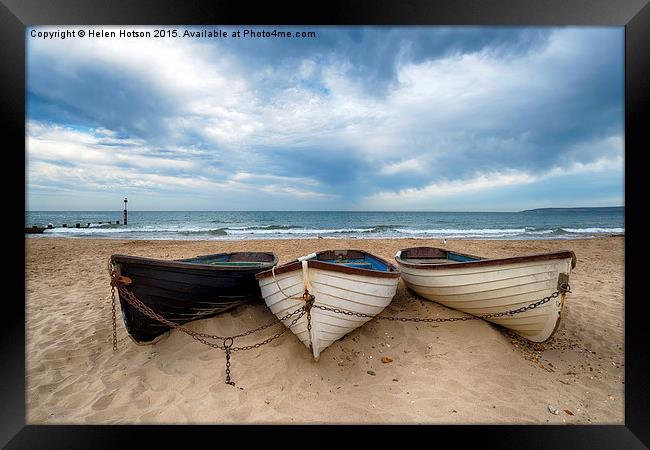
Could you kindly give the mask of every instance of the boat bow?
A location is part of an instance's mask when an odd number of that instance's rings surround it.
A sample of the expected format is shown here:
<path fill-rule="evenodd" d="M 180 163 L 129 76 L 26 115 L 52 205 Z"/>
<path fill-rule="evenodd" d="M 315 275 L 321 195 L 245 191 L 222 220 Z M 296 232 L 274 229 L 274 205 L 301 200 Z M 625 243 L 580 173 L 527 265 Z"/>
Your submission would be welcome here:
<path fill-rule="evenodd" d="M 307 305 L 307 313 L 291 326 L 291 318 L 283 321 L 307 348 L 311 348 L 314 359 L 318 360 L 321 352 L 335 341 L 362 325 L 383 310 L 390 302 L 395 294 L 399 277 L 399 271 L 397 267 L 373 255 L 357 251 L 346 251 L 345 255 L 369 255 L 375 265 L 382 265 L 387 270 L 367 269 L 339 263 L 328 262 L 325 258 L 332 255 L 327 252 L 312 253 L 280 267 L 256 275 L 266 304 L 277 317 L 281 318 L 300 307 Z M 370 317 L 337 314 L 324 309 L 312 308 L 310 302 L 317 306 L 323 306 L 353 313 L 361 313 Z"/>

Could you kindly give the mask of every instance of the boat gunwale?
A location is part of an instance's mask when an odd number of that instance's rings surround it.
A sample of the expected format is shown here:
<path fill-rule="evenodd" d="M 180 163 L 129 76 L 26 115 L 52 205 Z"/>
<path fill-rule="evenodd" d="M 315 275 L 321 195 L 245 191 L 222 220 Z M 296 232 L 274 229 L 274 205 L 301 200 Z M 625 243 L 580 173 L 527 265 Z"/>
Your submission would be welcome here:
<path fill-rule="evenodd" d="M 113 254 L 110 259 L 113 263 L 120 264 L 133 264 L 163 268 L 180 269 L 195 269 L 207 271 L 225 271 L 240 272 L 260 270 L 265 270 L 277 264 L 278 260 L 278 256 L 273 252 L 226 252 L 207 255 L 198 255 L 202 257 L 229 255 L 243 253 L 265 255 L 269 255 L 273 257 L 272 261 L 260 261 L 260 266 L 232 266 L 190 263 L 190 262 L 178 260 L 167 260 L 148 257 L 127 255 L 123 254 Z M 192 258 L 183 258 L 187 260 Z"/>
<path fill-rule="evenodd" d="M 398 266 L 378 256 L 363 250 L 347 249 L 343 249 L 348 252 L 359 252 L 372 257 L 386 265 L 387 269 L 392 269 L 389 271 L 382 271 L 371 269 L 353 267 L 321 261 L 312 258 L 307 260 L 308 267 L 354 275 L 368 276 L 384 278 L 399 278 L 401 273 Z M 276 267 L 274 271 L 276 275 L 290 272 L 298 270 L 302 270 L 302 262 L 297 259 L 283 265 Z M 266 270 L 255 274 L 256 279 L 259 280 L 273 276 L 273 270 Z M 325 250 L 316 253 L 316 258 L 320 255 L 337 250 Z"/>
<path fill-rule="evenodd" d="M 433 270 L 457 268 L 506 265 L 518 263 L 571 258 L 571 269 L 575 268 L 577 259 L 575 254 L 572 250 L 567 250 L 510 257 L 494 258 L 482 258 L 477 256 L 465 254 L 446 249 L 434 247 L 427 247 L 421 246 L 402 249 L 396 254 L 395 259 L 398 264 L 405 267 L 426 270 Z M 405 262 L 401 257 L 403 253 L 413 250 L 434 250 L 449 253 L 448 252 L 477 259 L 473 261 L 452 261 L 445 263 L 436 264 L 428 263 L 419 263 Z"/>

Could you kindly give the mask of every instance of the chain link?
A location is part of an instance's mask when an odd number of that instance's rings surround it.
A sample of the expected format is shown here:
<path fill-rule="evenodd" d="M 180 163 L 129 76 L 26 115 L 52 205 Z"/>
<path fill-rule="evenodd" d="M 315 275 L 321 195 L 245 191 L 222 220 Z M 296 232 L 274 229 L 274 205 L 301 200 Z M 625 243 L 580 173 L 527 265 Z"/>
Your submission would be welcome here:
<path fill-rule="evenodd" d="M 112 340 L 113 348 L 112 346 L 113 351 L 117 351 L 117 343 L 116 320 L 116 315 L 115 292 L 115 287 L 113 284 L 111 287 L 111 294 L 112 302 L 111 300 L 112 316 L 112 336 L 113 342 Z"/>
<path fill-rule="evenodd" d="M 306 288 L 303 295 L 303 300 L 306 302 L 304 307 L 307 315 L 306 317 L 307 323 L 307 329 L 311 337 L 311 309 L 314 305 L 315 296 L 310 293 Z"/>
<path fill-rule="evenodd" d="M 231 379 L 231 371 L 230 369 L 231 365 L 230 361 L 231 353 L 231 348 L 235 341 L 231 338 L 224 339 L 224 345 L 226 364 L 226 379 L 225 383 L 235 387 L 235 383 Z M 228 340 L 230 342 L 228 345 Z"/>
<path fill-rule="evenodd" d="M 169 320 L 163 316 L 157 313 L 138 299 L 133 293 L 129 291 L 122 285 L 118 285 L 118 290 L 123 296 L 129 304 L 148 317 L 158 321 L 170 327 L 186 333 L 198 341 L 215 348 L 225 350 L 226 346 L 206 341 L 204 338 L 224 341 L 229 339 L 232 340 L 237 337 L 246 336 L 280 322 L 276 321 L 238 335 L 230 336 L 223 336 L 212 335 L 196 332 L 175 322 Z M 260 343 L 251 346 L 241 347 L 230 347 L 230 351 L 235 351 L 258 347 L 273 340 L 282 335 L 283 331 Z M 304 306 L 301 307 L 278 320 L 285 320 L 298 313 L 304 310 Z"/>
<path fill-rule="evenodd" d="M 323 305 L 312 305 L 312 307 L 322 310 L 350 316 L 354 316 L 362 318 L 374 318 L 383 320 L 407 322 L 415 322 L 436 323 L 462 321 L 485 319 L 497 317 L 508 316 L 524 312 L 528 310 L 536 308 L 548 302 L 552 299 L 558 297 L 560 293 L 571 292 L 569 284 L 565 284 L 559 287 L 559 290 L 554 292 L 550 295 L 528 305 L 515 309 L 503 312 L 492 313 L 478 316 L 471 316 L 443 318 L 417 318 L 403 317 L 375 316 L 362 313 L 348 311 L 337 308 L 328 307 Z"/>
<path fill-rule="evenodd" d="M 315 308 L 349 316 L 354 316 L 362 318 L 373 318 L 391 321 L 437 323 L 485 319 L 517 314 L 536 308 L 557 297 L 562 293 L 571 292 L 569 283 L 564 283 L 550 295 L 528 305 L 512 310 L 476 316 L 451 317 L 447 318 L 425 318 L 376 316 L 314 304 L 315 297 L 306 289 L 301 298 L 305 304 L 276 321 L 266 324 L 254 329 L 232 336 L 220 336 L 196 332 L 167 319 L 154 311 L 137 298 L 133 293 L 127 290 L 116 271 L 111 269 L 112 310 L 113 342 L 113 350 L 117 351 L 115 298 L 115 286 L 128 303 L 146 316 L 187 334 L 197 341 L 216 349 L 220 349 L 225 352 L 226 366 L 226 383 L 235 387 L 235 383 L 231 380 L 231 352 L 243 351 L 261 347 L 280 337 L 306 314 L 307 326 L 308 331 L 311 331 L 311 309 Z M 285 329 L 262 341 L 254 344 L 238 347 L 234 347 L 234 339 L 252 334 L 288 319 L 299 313 Z M 222 345 L 207 341 L 206 339 L 222 340 Z"/>
<path fill-rule="evenodd" d="M 187 334 L 197 341 L 213 348 L 223 350 L 226 358 L 226 383 L 235 387 L 235 383 L 231 379 L 231 365 L 230 360 L 232 352 L 247 350 L 260 347 L 267 344 L 280 337 L 300 319 L 305 314 L 306 306 L 304 305 L 297 309 L 287 314 L 278 320 L 248 331 L 232 336 L 219 336 L 196 332 L 175 322 L 171 321 L 154 311 L 140 300 L 131 292 L 126 288 L 118 276 L 116 270 L 111 270 L 111 284 L 113 307 L 113 350 L 117 350 L 115 304 L 115 287 L 127 302 L 137 310 L 146 316 L 157 321 Z M 265 329 L 280 322 L 290 318 L 299 313 L 286 328 L 270 337 L 260 342 L 254 344 L 238 347 L 233 346 L 235 338 L 246 336 Z M 211 342 L 205 339 L 221 340 L 222 344 Z M 313 303 L 313 295 L 311 300 Z"/>

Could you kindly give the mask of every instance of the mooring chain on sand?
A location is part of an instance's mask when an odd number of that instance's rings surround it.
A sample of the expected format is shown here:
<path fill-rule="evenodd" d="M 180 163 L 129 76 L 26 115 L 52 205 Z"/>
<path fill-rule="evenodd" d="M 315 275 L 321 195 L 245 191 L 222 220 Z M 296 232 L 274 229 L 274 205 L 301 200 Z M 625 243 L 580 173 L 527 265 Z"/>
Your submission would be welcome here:
<path fill-rule="evenodd" d="M 234 337 L 223 337 L 219 339 L 223 341 L 221 345 L 217 343 L 208 341 L 201 336 L 201 333 L 195 332 L 181 325 L 171 321 L 156 313 L 138 299 L 134 295 L 121 285 L 118 285 L 118 289 L 130 305 L 149 317 L 175 329 L 177 329 L 189 335 L 195 340 L 213 348 L 223 350 L 226 357 L 226 383 L 234 386 L 236 384 L 231 381 L 230 372 L 230 356 L 231 352 L 242 351 L 260 347 L 273 341 L 281 336 L 299 320 L 305 313 L 303 306 L 286 315 L 280 320 L 284 320 L 289 318 L 296 314 L 300 313 L 286 328 L 263 341 L 254 344 L 238 347 L 233 347 Z M 245 334 L 251 334 L 268 326 L 262 326 Z"/>
<path fill-rule="evenodd" d="M 160 315 L 138 299 L 134 294 L 127 290 L 124 286 L 124 281 L 119 279 L 125 277 L 118 277 L 116 281 L 112 282 L 112 293 L 113 307 L 115 298 L 114 294 L 115 286 L 117 286 L 119 292 L 122 293 L 127 300 L 132 300 L 128 302 L 141 312 L 149 317 L 162 323 L 170 327 L 177 329 L 193 336 L 210 339 L 219 340 L 233 339 L 246 336 L 265 329 L 277 324 L 281 321 L 289 318 L 298 312 L 302 311 L 303 307 L 296 310 L 279 319 L 256 328 L 236 335 L 228 336 L 221 336 L 202 333 L 191 330 L 181 325 L 171 321 Z M 112 308 L 113 318 L 115 318 L 115 308 Z M 115 324 L 115 319 L 112 323 Z"/>
<path fill-rule="evenodd" d="M 225 351 L 226 367 L 226 383 L 235 387 L 235 383 L 231 380 L 231 365 L 230 361 L 232 352 L 248 350 L 261 347 L 280 337 L 306 314 L 307 330 L 311 330 L 311 309 L 315 308 L 340 314 L 365 318 L 374 318 L 391 321 L 437 323 L 485 319 L 521 313 L 542 305 L 557 297 L 562 293 L 571 292 L 569 283 L 564 283 L 550 295 L 528 305 L 512 310 L 476 316 L 453 317 L 447 318 L 425 318 L 376 316 L 314 304 L 315 296 L 310 293 L 306 287 L 302 296 L 288 296 L 281 287 L 275 276 L 275 265 L 272 269 L 273 278 L 280 292 L 288 299 L 298 299 L 303 300 L 305 304 L 276 321 L 233 336 L 219 336 L 196 332 L 163 317 L 142 302 L 131 292 L 125 287 L 132 282 L 129 278 L 118 275 L 116 269 L 111 269 L 112 319 L 113 335 L 113 350 L 117 351 L 115 292 L 116 287 L 129 304 L 145 315 L 170 327 L 181 331 L 189 335 L 194 339 L 213 348 Z M 299 313 L 286 328 L 263 341 L 254 344 L 238 347 L 233 346 L 235 338 L 247 336 L 290 318 Z M 222 340 L 222 345 L 204 339 Z"/>
<path fill-rule="evenodd" d="M 281 287 L 275 275 L 275 265 L 272 269 L 272 273 L 273 279 L 279 290 L 287 299 L 301 299 L 305 301 L 305 305 L 307 316 L 307 330 L 311 331 L 311 309 L 314 308 L 339 314 L 364 318 L 374 318 L 391 321 L 437 323 L 462 321 L 477 320 L 506 316 L 510 316 L 536 308 L 548 302 L 552 299 L 556 298 L 562 293 L 571 293 L 570 284 L 566 283 L 561 284 L 555 292 L 548 296 L 522 307 L 515 309 L 503 312 L 492 313 L 478 316 L 471 315 L 460 317 L 441 318 L 399 317 L 372 315 L 344 310 L 327 306 L 314 304 L 315 297 L 307 290 L 308 282 L 305 260 L 302 260 L 303 266 L 303 280 L 305 283 L 305 289 L 302 297 L 292 296 L 288 296 Z"/>
<path fill-rule="evenodd" d="M 115 286 L 112 282 L 111 284 L 112 310 L 112 329 L 113 347 L 113 351 L 117 351 L 117 341 L 116 320 L 116 316 L 115 293 Z"/>
<path fill-rule="evenodd" d="M 439 318 L 423 318 L 393 317 L 367 314 L 314 304 L 315 297 L 307 291 L 308 279 L 306 260 L 309 257 L 297 258 L 302 264 L 305 289 L 302 297 L 292 296 L 288 296 L 281 287 L 275 275 L 275 265 L 271 270 L 273 279 L 279 290 L 287 299 L 301 299 L 305 302 L 305 306 L 307 314 L 307 329 L 311 331 L 311 309 L 314 308 L 339 314 L 364 318 L 374 318 L 391 321 L 437 323 L 474 320 L 486 319 L 506 316 L 510 316 L 530 310 L 542 305 L 557 297 L 562 293 L 571 293 L 569 282 L 565 282 L 558 286 L 558 290 L 554 292 L 550 295 L 523 307 L 503 312 L 492 313 L 478 316 L 470 315 L 461 317 Z"/>
<path fill-rule="evenodd" d="M 505 316 L 510 316 L 530 310 L 542 305 L 557 297 L 562 293 L 571 292 L 568 283 L 565 283 L 556 291 L 550 295 L 528 305 L 515 309 L 503 312 L 492 313 L 478 316 L 468 315 L 470 316 L 443 318 L 413 318 L 405 317 L 375 316 L 362 313 L 348 311 L 337 308 L 333 308 L 321 305 L 312 305 L 311 307 L 340 314 L 351 316 L 355 316 L 363 318 L 373 318 L 392 321 L 413 322 L 425 322 L 429 323 L 434 322 L 438 323 L 445 322 L 476 320 Z"/>
<path fill-rule="evenodd" d="M 112 270 L 111 275 L 112 299 L 113 351 L 117 351 L 116 325 L 115 302 L 115 287 L 119 291 L 129 304 L 145 315 L 170 327 L 183 332 L 189 335 L 194 339 L 213 348 L 219 349 L 225 351 L 226 361 L 226 383 L 233 386 L 236 384 L 231 381 L 230 372 L 230 356 L 231 352 L 247 350 L 260 347 L 273 341 L 281 336 L 296 323 L 306 313 L 306 308 L 304 305 L 281 318 L 273 322 L 234 336 L 219 336 L 196 332 L 175 322 L 169 320 L 154 311 L 140 300 L 124 286 L 130 284 L 130 280 L 125 277 L 118 276 L 116 271 Z M 249 335 L 267 328 L 300 313 L 286 328 L 263 341 L 254 344 L 238 347 L 233 346 L 235 338 Z M 222 344 L 207 341 L 203 338 L 221 340 Z"/>

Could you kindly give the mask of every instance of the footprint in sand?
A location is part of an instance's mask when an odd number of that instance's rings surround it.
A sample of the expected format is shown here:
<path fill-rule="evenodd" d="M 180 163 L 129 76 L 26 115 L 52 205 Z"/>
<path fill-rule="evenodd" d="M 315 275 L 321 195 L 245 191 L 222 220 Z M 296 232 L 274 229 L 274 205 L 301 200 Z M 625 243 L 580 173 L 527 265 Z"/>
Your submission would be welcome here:
<path fill-rule="evenodd" d="M 114 391 L 109 394 L 101 397 L 96 401 L 91 406 L 93 410 L 103 410 L 107 408 L 113 400 L 115 392 L 116 391 Z"/>
<path fill-rule="evenodd" d="M 75 392 L 83 391 L 86 386 L 83 387 L 78 384 L 74 381 L 69 384 L 54 392 L 53 395 L 55 397 L 65 397 Z"/>
<path fill-rule="evenodd" d="M 239 422 L 247 420 L 250 416 L 253 410 L 252 406 L 246 406 L 244 407 L 240 407 L 234 410 L 229 411 L 228 416 L 235 422 Z"/>

